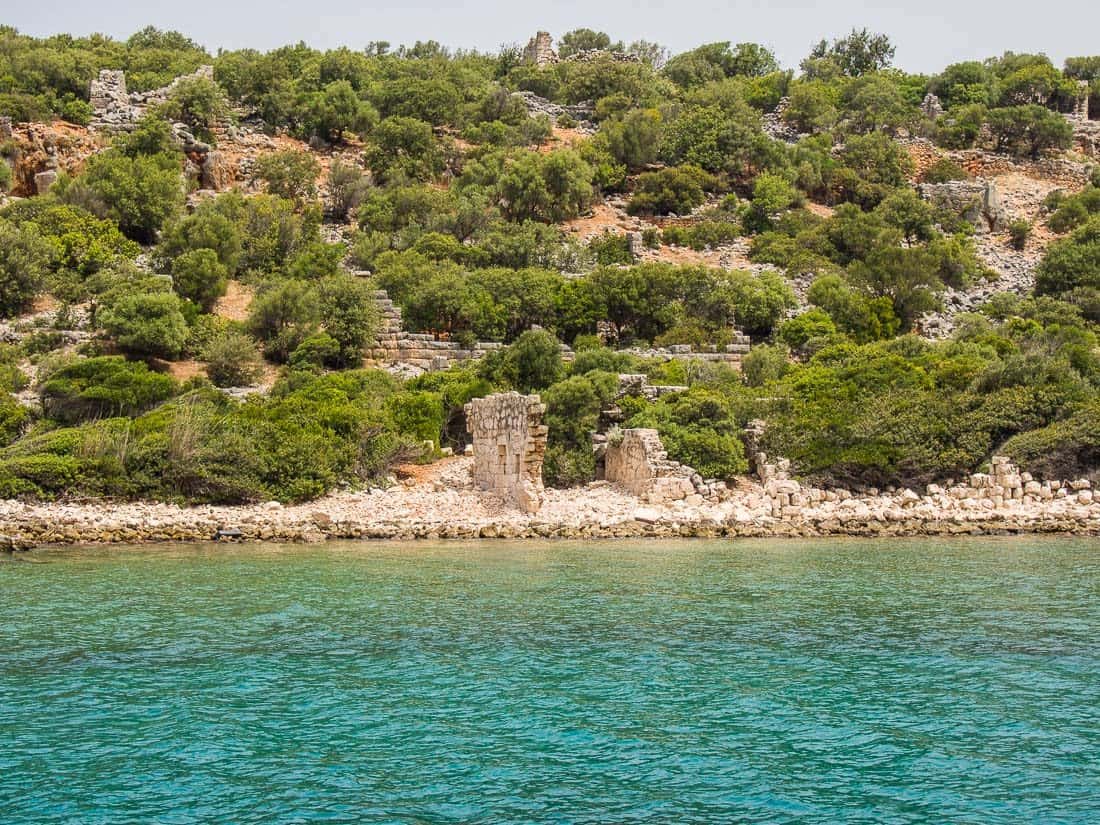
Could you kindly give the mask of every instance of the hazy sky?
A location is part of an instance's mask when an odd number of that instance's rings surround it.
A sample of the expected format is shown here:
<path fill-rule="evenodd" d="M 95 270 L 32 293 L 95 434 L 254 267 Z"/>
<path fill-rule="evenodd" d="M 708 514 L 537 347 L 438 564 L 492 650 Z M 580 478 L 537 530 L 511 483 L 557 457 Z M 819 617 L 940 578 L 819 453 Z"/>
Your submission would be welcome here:
<path fill-rule="evenodd" d="M 555 36 L 581 26 L 607 31 L 614 39 L 658 41 L 677 53 L 702 43 L 725 40 L 760 42 L 772 48 L 785 66 L 795 67 L 816 40 L 843 34 L 856 25 L 887 33 L 897 46 L 896 64 L 911 71 L 934 72 L 950 62 L 993 55 L 1006 51 L 1045 51 L 1059 66 L 1064 57 L 1100 53 L 1100 0 L 975 0 L 894 0 L 872 6 L 856 0 L 733 0 L 727 3 L 716 0 L 573 0 L 528 4 L 497 0 L 409 0 L 399 3 L 287 0 L 35 0 L 28 2 L 4 1 L 0 21 L 33 35 L 101 32 L 121 38 L 146 25 L 178 29 L 210 49 L 250 47 L 265 49 L 300 40 L 319 48 L 345 46 L 360 48 L 373 39 L 399 44 L 434 38 L 447 46 L 494 50 L 504 43 L 523 43 L 539 28 Z"/>

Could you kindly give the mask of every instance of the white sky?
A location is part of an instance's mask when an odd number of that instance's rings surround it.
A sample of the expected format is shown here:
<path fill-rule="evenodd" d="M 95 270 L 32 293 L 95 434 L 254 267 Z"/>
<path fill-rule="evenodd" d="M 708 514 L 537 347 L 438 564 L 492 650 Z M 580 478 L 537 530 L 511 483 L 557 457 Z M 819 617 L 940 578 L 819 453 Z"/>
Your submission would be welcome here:
<path fill-rule="evenodd" d="M 336 0 L 138 0 L 0 0 L 0 21 L 33 35 L 100 32 L 122 38 L 147 25 L 179 30 L 210 49 L 251 47 L 265 49 L 302 40 L 317 48 L 360 47 L 375 39 L 398 44 L 434 39 L 449 47 L 494 50 L 504 43 L 524 43 L 539 28 L 555 36 L 581 26 L 607 31 L 615 39 L 657 41 L 677 53 L 703 43 L 726 40 L 760 42 L 772 48 L 786 67 L 795 67 L 816 40 L 842 35 L 854 26 L 888 33 L 897 47 L 896 65 L 914 72 L 935 72 L 949 63 L 1001 54 L 1005 50 L 1046 52 L 1059 66 L 1065 57 L 1100 53 L 1100 0 L 1046 0 L 1026 3 L 1021 0 L 924 0 L 905 3 L 895 0 L 873 5 L 855 0 L 733 0 L 724 3 L 717 0 L 571 0 L 533 4 L 496 0 L 407 0 L 401 3 Z"/>

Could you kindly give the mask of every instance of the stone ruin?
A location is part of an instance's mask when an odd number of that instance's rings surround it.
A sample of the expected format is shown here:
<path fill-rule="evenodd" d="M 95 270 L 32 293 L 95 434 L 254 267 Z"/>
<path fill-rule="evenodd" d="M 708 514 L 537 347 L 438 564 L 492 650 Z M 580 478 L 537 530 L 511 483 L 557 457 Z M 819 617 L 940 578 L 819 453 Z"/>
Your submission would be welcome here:
<path fill-rule="evenodd" d="M 540 66 L 550 65 L 558 62 L 559 58 L 553 47 L 553 40 L 549 33 L 544 31 L 539 31 L 528 42 L 524 50 L 524 62 Z"/>
<path fill-rule="evenodd" d="M 191 74 L 178 77 L 165 87 L 142 92 L 128 92 L 123 70 L 102 69 L 90 85 L 90 102 L 92 109 L 92 128 L 114 131 L 127 131 L 133 129 L 150 107 L 166 102 L 173 91 L 181 82 L 199 78 L 213 80 L 213 66 L 203 65 Z"/>
<path fill-rule="evenodd" d="M 944 484 L 928 484 L 924 497 L 909 489 L 887 489 L 903 509 L 923 504 L 943 508 L 969 510 L 1001 510 L 1055 500 L 1068 499 L 1080 504 L 1091 504 L 1095 498 L 1089 479 L 1037 481 L 1029 472 L 1023 472 L 1006 456 L 992 456 L 990 473 L 974 473 L 959 482 L 950 479 Z M 803 507 L 838 502 L 842 509 L 866 510 L 866 502 L 846 489 L 824 489 L 805 485 L 790 477 L 790 461 L 783 459 L 771 462 L 765 454 L 759 453 L 755 456 L 757 473 L 773 516 L 777 518 L 797 515 Z M 876 497 L 881 493 L 876 487 L 865 491 L 865 496 Z"/>
<path fill-rule="evenodd" d="M 791 144 L 796 143 L 805 136 L 785 120 L 784 114 L 789 105 L 789 97 L 783 96 L 772 111 L 764 113 L 761 120 L 763 130 L 770 138 Z"/>
<path fill-rule="evenodd" d="M 1093 158 L 1100 157 L 1100 121 L 1090 120 L 1090 98 L 1091 90 L 1088 81 L 1078 81 L 1078 87 L 1073 112 L 1066 115 L 1073 128 L 1073 135 L 1076 148 L 1084 154 Z"/>
<path fill-rule="evenodd" d="M 377 290 L 374 294 L 374 301 L 381 314 L 381 327 L 367 353 L 368 360 L 380 364 L 391 364 L 406 365 L 417 370 L 433 372 L 447 369 L 452 362 L 478 359 L 488 353 L 502 348 L 503 344 L 495 342 L 476 342 L 470 348 L 453 341 L 436 340 L 431 334 L 417 334 L 404 331 L 401 311 L 384 290 Z M 368 277 L 368 273 L 354 271 L 350 274 Z"/>
<path fill-rule="evenodd" d="M 593 120 L 595 116 L 593 103 L 558 104 L 529 91 L 523 90 L 512 93 L 512 97 L 516 98 L 523 102 L 530 116 L 546 115 L 556 125 L 559 118 L 565 115 L 576 122 L 578 131 L 589 133 L 594 133 L 597 127 Z"/>
<path fill-rule="evenodd" d="M 1077 81 L 1077 91 L 1075 99 L 1073 112 L 1068 116 L 1071 121 L 1083 123 L 1088 122 L 1090 117 L 1089 107 L 1089 103 L 1091 92 L 1091 87 L 1089 82 L 1084 80 Z"/>
<path fill-rule="evenodd" d="M 465 405 L 467 428 L 473 439 L 473 481 L 480 489 L 495 493 L 525 513 L 534 514 L 540 509 L 543 496 L 542 465 L 546 446 L 548 427 L 541 422 L 546 409 L 538 395 L 525 396 L 514 391 L 476 399 Z"/>
<path fill-rule="evenodd" d="M 923 183 L 918 186 L 921 197 L 935 207 L 956 215 L 971 223 L 979 234 L 1002 231 L 1008 227 L 1009 216 L 994 182 L 990 180 L 976 179 L 974 180 L 954 180 L 941 183 Z"/>
<path fill-rule="evenodd" d="M 93 129 L 111 132 L 131 131 L 151 107 L 165 103 L 175 88 L 182 82 L 201 78 L 213 81 L 213 66 L 203 65 L 191 74 L 178 77 L 165 87 L 143 92 L 128 92 L 124 72 L 120 70 L 103 69 L 90 85 L 90 100 L 93 111 L 91 125 Z M 173 133 L 187 158 L 187 173 L 202 189 L 223 190 L 229 187 L 234 177 L 234 170 L 225 155 L 195 137 L 184 123 L 172 123 Z M 230 127 L 228 121 L 216 125 L 214 132 L 225 132 Z"/>
<path fill-rule="evenodd" d="M 692 479 L 698 474 L 691 468 L 669 459 L 656 429 L 630 428 L 613 434 L 609 437 L 604 458 L 604 479 L 609 482 L 620 484 L 630 492 L 643 500 L 653 504 L 683 500 L 698 493 Z"/>
<path fill-rule="evenodd" d="M 541 67 L 557 63 L 563 60 L 553 47 L 553 40 L 549 33 L 544 31 L 539 31 L 528 42 L 523 51 L 523 58 L 525 63 Z M 621 51 L 604 49 L 589 49 L 570 54 L 564 60 L 569 61 L 589 61 L 609 59 L 616 62 L 625 63 L 636 63 L 641 61 L 637 55 Z"/>
<path fill-rule="evenodd" d="M 936 120 L 944 114 L 944 110 L 940 98 L 929 91 L 925 96 L 921 104 L 920 109 L 925 116 L 932 120 Z"/>
<path fill-rule="evenodd" d="M 433 372 L 447 369 L 452 363 L 479 359 L 504 347 L 503 343 L 478 341 L 468 345 L 449 340 L 438 340 L 431 334 L 411 333 L 404 330 L 401 310 L 383 289 L 374 292 L 374 301 L 380 312 L 381 326 L 366 354 L 367 360 L 375 365 L 398 365 L 411 368 L 411 372 L 424 371 Z M 714 345 L 697 350 L 690 345 L 674 345 L 658 348 L 626 348 L 617 351 L 639 357 L 670 360 L 697 361 L 724 365 L 739 370 L 744 356 L 750 351 L 750 338 L 739 331 L 733 331 L 730 343 L 720 346 Z M 562 344 L 562 358 L 568 362 L 576 356 L 570 347 Z M 368 272 L 349 269 L 350 274 L 365 278 L 371 277 Z"/>

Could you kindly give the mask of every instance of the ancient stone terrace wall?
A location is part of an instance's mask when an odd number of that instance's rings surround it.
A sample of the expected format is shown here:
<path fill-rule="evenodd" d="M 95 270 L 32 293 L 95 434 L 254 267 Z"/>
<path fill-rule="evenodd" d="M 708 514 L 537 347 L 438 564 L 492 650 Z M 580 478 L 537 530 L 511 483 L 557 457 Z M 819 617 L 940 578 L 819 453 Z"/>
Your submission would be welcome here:
<path fill-rule="evenodd" d="M 452 362 L 482 358 L 487 353 L 502 348 L 502 344 L 495 342 L 478 342 L 471 348 L 466 348 L 456 342 L 435 340 L 431 334 L 417 334 L 404 331 L 401 312 L 383 289 L 375 292 L 375 302 L 381 313 L 381 327 L 373 346 L 367 351 L 367 357 L 370 361 L 381 364 L 401 364 L 427 371 L 437 371 L 447 369 Z"/>
<path fill-rule="evenodd" d="M 687 344 L 655 348 L 628 348 L 619 351 L 639 357 L 669 360 L 698 360 L 713 363 L 722 363 L 739 370 L 742 359 L 750 350 L 750 338 L 742 333 L 736 333 L 732 343 L 723 346 L 713 345 L 702 350 L 698 350 Z"/>
<path fill-rule="evenodd" d="M 542 466 L 547 437 L 547 427 L 541 423 L 546 409 L 538 395 L 523 396 L 513 391 L 473 400 L 465 406 L 467 428 L 473 437 L 473 481 L 480 489 L 493 492 L 515 505 L 524 513 L 536 513 L 541 506 L 543 493 Z"/>
<path fill-rule="evenodd" d="M 476 342 L 470 348 L 453 341 L 437 340 L 430 334 L 421 334 L 404 331 L 401 310 L 383 289 L 374 293 L 375 303 L 381 313 L 381 327 L 373 344 L 366 352 L 367 361 L 382 365 L 395 364 L 406 365 L 426 371 L 445 370 L 452 362 L 478 359 L 505 346 L 498 342 Z M 698 352 L 689 345 L 673 345 L 668 347 L 644 349 L 635 348 L 620 350 L 625 353 L 640 357 L 667 360 L 698 360 L 715 363 L 722 363 L 739 370 L 743 356 L 750 350 L 750 337 L 738 332 L 733 336 L 732 343 L 720 347 L 716 346 Z M 567 346 L 562 344 L 562 356 L 565 361 L 572 361 L 575 353 Z M 349 270 L 354 275 L 369 277 L 369 273 Z"/>

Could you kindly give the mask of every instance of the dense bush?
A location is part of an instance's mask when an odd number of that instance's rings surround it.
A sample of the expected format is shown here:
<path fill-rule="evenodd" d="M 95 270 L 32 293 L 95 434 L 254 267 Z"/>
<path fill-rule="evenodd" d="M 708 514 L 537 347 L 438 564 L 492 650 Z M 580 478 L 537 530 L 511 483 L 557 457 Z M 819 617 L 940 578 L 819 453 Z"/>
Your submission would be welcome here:
<path fill-rule="evenodd" d="M 251 385 L 259 376 L 260 364 L 254 341 L 248 336 L 236 331 L 228 330 L 213 338 L 201 351 L 201 357 L 206 363 L 206 372 L 213 385 L 220 387 L 237 387 Z"/>
<path fill-rule="evenodd" d="M 28 307 L 37 293 L 45 278 L 52 260 L 52 251 L 48 243 L 43 239 L 35 226 L 18 226 L 0 219 L 0 316 L 7 317 L 17 314 Z"/>
<path fill-rule="evenodd" d="M 153 372 L 142 362 L 129 362 L 117 355 L 77 360 L 71 363 L 63 363 L 50 371 L 40 385 L 39 394 L 44 410 L 49 417 L 65 423 L 72 423 L 84 420 L 137 414 L 169 398 L 175 390 L 175 383 L 170 377 Z"/>
<path fill-rule="evenodd" d="M 673 395 L 667 395 L 630 419 L 627 426 L 657 428 L 670 457 L 692 467 L 705 477 L 725 479 L 745 472 L 748 468 L 740 435 L 740 429 L 728 399 L 720 393 L 700 388 Z"/>
<path fill-rule="evenodd" d="M 639 176 L 627 210 L 631 214 L 667 214 L 671 213 L 686 214 L 704 202 L 706 191 L 714 188 L 716 183 L 713 177 L 700 169 L 689 165 L 680 167 L 671 167 Z"/>
<path fill-rule="evenodd" d="M 1090 221 L 1076 230 L 1068 237 L 1050 245 L 1036 272 L 1036 294 L 1065 298 L 1081 306 L 1091 320 L 1100 322 L 1100 217 L 1093 217 Z"/>

